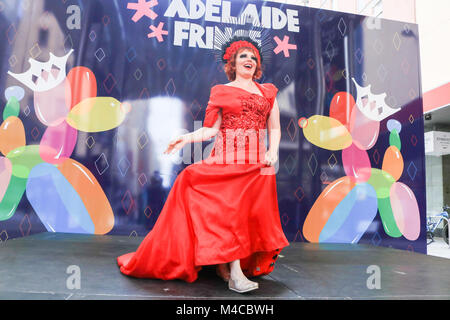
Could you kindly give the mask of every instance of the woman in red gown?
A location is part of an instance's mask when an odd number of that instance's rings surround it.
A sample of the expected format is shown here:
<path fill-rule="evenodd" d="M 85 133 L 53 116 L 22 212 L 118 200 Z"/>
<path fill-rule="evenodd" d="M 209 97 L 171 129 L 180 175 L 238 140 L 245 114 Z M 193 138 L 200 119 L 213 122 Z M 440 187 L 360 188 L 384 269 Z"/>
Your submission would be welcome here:
<path fill-rule="evenodd" d="M 156 223 L 136 251 L 118 257 L 117 261 L 123 274 L 139 278 L 180 279 L 190 282 L 195 281 L 202 266 L 216 265 L 218 275 L 227 281 L 230 289 L 241 293 L 257 289 L 259 284 L 246 278 L 269 274 L 282 248 L 289 245 L 281 227 L 278 206 L 274 164 L 277 160 L 280 137 L 280 125 L 278 104 L 276 100 L 277 88 L 270 83 L 259 84 L 253 80 L 261 77 L 261 66 L 260 49 L 252 40 L 233 39 L 225 45 L 223 59 L 226 63 L 225 71 L 231 82 L 225 85 L 217 85 L 212 88 L 202 128 L 172 140 L 165 153 L 175 153 L 187 143 L 204 141 L 216 136 L 214 147 L 209 157 L 188 166 L 177 177 Z M 264 140 L 267 127 L 270 149 L 266 148 Z"/>

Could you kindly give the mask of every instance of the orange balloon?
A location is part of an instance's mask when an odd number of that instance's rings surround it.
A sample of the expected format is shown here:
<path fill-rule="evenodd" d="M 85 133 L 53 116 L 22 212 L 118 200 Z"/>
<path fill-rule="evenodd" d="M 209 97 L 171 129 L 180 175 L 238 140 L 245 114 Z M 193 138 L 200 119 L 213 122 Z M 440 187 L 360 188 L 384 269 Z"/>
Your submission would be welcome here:
<path fill-rule="evenodd" d="M 352 177 L 344 176 L 344 177 L 337 179 L 326 187 L 319 196 L 310 210 L 303 225 L 303 234 L 307 240 L 314 243 L 318 243 L 320 234 L 334 210 L 338 205 L 356 185 L 355 181 Z"/>
<path fill-rule="evenodd" d="M 348 123 L 349 125 L 352 110 L 356 103 L 352 95 L 346 92 L 337 92 L 334 96 L 330 104 L 330 110 L 329 115 L 333 118 L 339 120 L 342 124 L 348 128 Z"/>
<path fill-rule="evenodd" d="M 107 234 L 114 226 L 114 215 L 110 204 L 102 188 L 92 173 L 84 166 L 81 163 L 69 158 L 57 166 L 59 170 L 74 188 L 82 200 L 94 224 L 95 230 L 94 234 Z"/>
<path fill-rule="evenodd" d="M 0 152 L 6 155 L 11 151 L 19 147 L 23 147 L 26 143 L 25 130 L 22 122 L 19 117 L 13 116 L 9 116 L 6 120 L 5 119 L 0 127 Z"/>
<path fill-rule="evenodd" d="M 390 146 L 386 151 L 384 155 L 382 166 L 382 170 L 389 173 L 395 180 L 396 181 L 401 177 L 404 167 L 404 162 L 401 154 L 399 150 L 396 146 Z"/>
<path fill-rule="evenodd" d="M 79 66 L 81 67 L 75 67 L 71 69 L 66 78 L 67 79 L 66 86 L 66 93 L 70 92 L 72 94 L 66 94 L 66 104 L 72 108 L 83 100 L 87 98 L 97 97 L 97 84 L 95 76 L 93 72 L 89 68 Z"/>

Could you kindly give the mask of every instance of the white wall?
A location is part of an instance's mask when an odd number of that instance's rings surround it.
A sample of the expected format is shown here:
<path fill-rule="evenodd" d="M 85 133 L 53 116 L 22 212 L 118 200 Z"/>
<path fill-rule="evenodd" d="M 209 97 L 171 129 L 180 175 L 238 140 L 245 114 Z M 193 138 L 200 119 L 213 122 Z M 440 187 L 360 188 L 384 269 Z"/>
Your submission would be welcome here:
<path fill-rule="evenodd" d="M 432 156 L 427 155 L 425 163 L 426 165 L 426 193 L 427 211 L 427 215 L 433 215 L 437 214 L 441 212 L 444 200 L 443 183 L 443 164 L 442 157 Z"/>
<path fill-rule="evenodd" d="M 449 60 L 450 46 L 450 0 L 416 0 L 416 10 L 417 22 L 419 26 L 419 31 L 422 79 L 423 93 L 450 82 L 450 64 Z"/>
<path fill-rule="evenodd" d="M 381 16 L 382 18 L 412 23 L 416 23 L 416 15 L 415 0 L 383 0 L 383 13 Z M 428 1 L 433 2 L 434 0 Z"/>

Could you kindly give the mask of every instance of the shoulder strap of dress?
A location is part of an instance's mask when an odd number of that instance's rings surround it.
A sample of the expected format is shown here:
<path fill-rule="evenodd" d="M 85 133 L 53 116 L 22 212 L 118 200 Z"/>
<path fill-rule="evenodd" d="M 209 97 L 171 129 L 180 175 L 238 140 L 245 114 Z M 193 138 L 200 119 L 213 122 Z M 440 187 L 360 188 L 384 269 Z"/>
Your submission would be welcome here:
<path fill-rule="evenodd" d="M 263 84 L 256 84 L 264 91 L 263 93 L 270 102 L 271 106 L 273 106 L 278 90 L 278 88 L 274 85 L 271 83 L 265 83 Z"/>
<path fill-rule="evenodd" d="M 262 85 L 266 88 L 266 89 L 268 92 L 270 97 L 276 97 L 278 90 L 278 89 L 274 84 L 270 83 L 266 83 Z"/>

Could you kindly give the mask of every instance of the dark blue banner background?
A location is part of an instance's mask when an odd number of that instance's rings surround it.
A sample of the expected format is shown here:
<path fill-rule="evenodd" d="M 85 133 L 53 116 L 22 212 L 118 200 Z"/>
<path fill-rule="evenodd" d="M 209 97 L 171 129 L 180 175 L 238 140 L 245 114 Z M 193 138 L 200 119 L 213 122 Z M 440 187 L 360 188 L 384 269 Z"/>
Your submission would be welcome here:
<path fill-rule="evenodd" d="M 132 110 L 117 128 L 99 133 L 78 132 L 77 142 L 71 158 L 83 164 L 97 179 L 111 205 L 114 215 L 114 228 L 107 234 L 143 236 L 153 227 L 173 182 L 178 174 L 187 164 L 175 162 L 162 154 L 167 144 L 182 128 L 192 131 L 202 125 L 194 122 L 203 120 L 210 89 L 215 84 L 228 82 L 221 63 L 217 61 L 213 50 L 188 47 L 186 39 L 183 46 L 173 46 L 174 23 L 185 19 L 164 17 L 169 2 L 162 0 L 152 9 L 158 16 L 154 19 L 144 16 L 135 23 L 132 19 L 137 10 L 127 9 L 127 1 L 96 0 L 74 1 L 10 1 L 0 6 L 0 89 L 0 104 L 3 108 L 7 102 L 3 92 L 10 86 L 17 85 L 25 88 L 25 97 L 20 103 L 20 118 L 24 125 L 28 145 L 38 145 L 46 128 L 36 117 L 33 104 L 33 92 L 8 75 L 8 71 L 21 74 L 29 68 L 28 58 L 46 62 L 50 52 L 61 57 L 73 49 L 66 68 L 67 72 L 76 65 L 91 68 L 97 80 L 97 96 L 107 96 L 131 103 Z M 417 25 L 311 8 L 260 1 L 233 1 L 230 14 L 237 17 L 247 3 L 254 3 L 260 12 L 262 6 L 298 10 L 300 32 L 289 32 L 286 27 L 280 30 L 265 29 L 263 34 L 271 46 L 271 59 L 264 66 L 263 82 L 271 82 L 279 88 L 278 98 L 282 131 L 277 178 L 279 207 L 283 229 L 289 241 L 306 241 L 302 229 L 309 211 L 321 193 L 329 184 L 345 175 L 340 151 L 329 151 L 307 141 L 298 123 L 299 118 L 317 115 L 329 116 L 331 100 L 337 92 L 346 91 L 356 99 L 357 93 L 352 77 L 361 87 L 370 85 L 373 94 L 386 93 L 386 103 L 393 108 L 401 110 L 380 122 L 380 132 L 376 144 L 367 151 L 372 167 L 381 169 L 383 156 L 389 145 L 389 132 L 386 124 L 389 119 L 397 119 L 402 125 L 401 138 L 404 169 L 399 181 L 408 186 L 416 197 L 420 213 L 420 234 L 417 240 L 411 241 L 402 236 L 395 238 L 386 235 L 379 212 L 358 242 L 426 253 L 425 206 L 425 179 L 422 96 L 420 81 L 419 45 Z M 0 223 L 1 241 L 47 230 L 24 195 L 13 217 Z M 68 29 L 74 12 L 67 10 L 72 4 L 80 8 L 80 29 Z M 157 27 L 161 22 L 168 35 L 162 35 L 162 41 L 148 36 L 152 31 L 149 26 Z M 297 48 L 275 53 L 277 43 L 275 37 L 282 40 L 289 36 L 288 43 Z M 204 27 L 226 25 L 201 19 L 188 21 Z M 204 149 L 208 142 L 191 147 Z M 46 201 L 52 201 L 53 194 L 46 194 Z"/>

